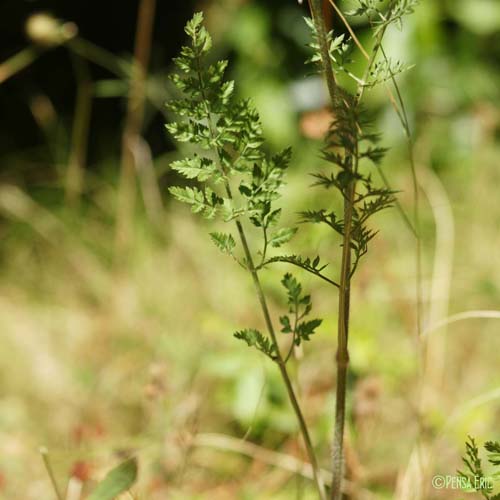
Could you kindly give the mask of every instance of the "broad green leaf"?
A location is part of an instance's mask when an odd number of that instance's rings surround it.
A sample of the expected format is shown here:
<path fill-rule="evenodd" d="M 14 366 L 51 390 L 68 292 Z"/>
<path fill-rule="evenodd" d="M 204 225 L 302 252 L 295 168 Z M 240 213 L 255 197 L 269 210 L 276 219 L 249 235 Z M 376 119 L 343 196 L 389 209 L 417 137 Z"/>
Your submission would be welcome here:
<path fill-rule="evenodd" d="M 88 498 L 88 500 L 114 500 L 121 494 L 129 490 L 135 482 L 137 478 L 138 467 L 136 458 L 132 458 L 117 466 L 108 473 L 102 482 L 100 482 L 96 488 Z"/>

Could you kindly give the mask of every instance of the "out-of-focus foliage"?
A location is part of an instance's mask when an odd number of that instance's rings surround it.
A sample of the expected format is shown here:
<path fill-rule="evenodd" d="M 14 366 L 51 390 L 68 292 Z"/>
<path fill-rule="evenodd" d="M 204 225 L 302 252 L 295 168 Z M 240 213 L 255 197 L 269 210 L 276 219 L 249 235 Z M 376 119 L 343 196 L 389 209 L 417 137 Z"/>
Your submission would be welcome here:
<path fill-rule="evenodd" d="M 0 327 L 3 335 L 0 350 L 0 498 L 47 499 L 53 492 L 36 450 L 46 444 L 61 487 L 71 477 L 82 481 L 87 495 L 124 451 L 136 453 L 141 465 L 135 492 L 144 499 L 259 498 L 314 498 L 312 482 L 283 468 L 290 456 L 304 458 L 293 419 L 275 367 L 252 350 L 243 348 L 231 335 L 242 323 L 261 328 L 253 293 L 242 269 L 211 244 L 209 232 L 226 253 L 234 247 L 219 223 L 207 222 L 206 234 L 195 227 L 191 215 L 171 201 L 166 188 L 180 179 L 167 165 L 191 153 L 189 147 L 179 155 L 163 131 L 163 103 L 174 92 L 165 75 L 182 42 L 182 27 L 192 13 L 187 2 L 163 2 L 157 22 L 144 135 L 150 145 L 165 210 L 158 230 L 139 203 L 126 268 L 115 268 L 114 225 L 121 125 L 127 86 L 122 78 L 90 63 L 97 94 L 81 207 L 71 208 L 64 203 L 64 181 L 72 140 L 75 89 L 69 53 L 62 47 L 39 58 L 27 69 L 0 84 L 0 102 L 2 106 L 0 174 Z M 500 268 L 496 255 L 500 242 L 499 170 L 500 36 L 499 3 L 495 0 L 422 0 L 401 31 L 390 29 L 385 46 L 389 57 L 415 66 L 398 76 L 411 122 L 422 187 L 425 312 L 433 320 L 470 310 L 499 310 Z M 475 435 L 480 442 L 499 439 L 498 319 L 457 320 L 431 334 L 444 342 L 433 362 L 437 372 L 429 397 L 431 412 L 417 420 L 418 378 L 414 333 L 414 239 L 394 209 L 376 222 L 383 228 L 361 266 L 352 301 L 359 312 L 353 317 L 352 374 L 349 383 L 355 393 L 349 405 L 349 470 L 360 497 L 395 498 L 415 438 L 422 427 L 431 442 L 432 471 L 454 475 L 467 434 Z M 217 58 L 229 58 L 228 77 L 238 81 L 238 98 L 252 98 L 259 111 L 270 149 L 293 145 L 293 158 L 283 196 L 294 209 L 281 212 L 282 224 L 292 227 L 312 200 L 338 207 L 340 202 L 322 191 L 306 189 L 318 164 L 318 139 L 329 119 L 324 88 L 304 63 L 309 56 L 310 33 L 302 18 L 308 9 L 291 0 L 260 1 L 216 0 L 203 3 Z M 325 319 L 315 330 L 314 341 L 300 344 L 306 354 L 294 373 L 323 466 L 329 463 L 336 320 L 332 288 L 297 267 L 297 278 L 314 298 L 314 315 Z M 411 211 L 411 187 L 404 136 L 382 87 L 368 91 L 367 105 L 390 144 L 385 166 L 405 210 Z M 102 2 L 94 5 L 79 34 L 111 50 L 120 65 L 132 48 L 136 13 L 110 15 Z M 302 263 L 335 277 L 336 261 L 325 270 L 313 259 L 339 244 L 337 237 L 318 224 L 299 230 L 286 253 L 305 253 Z M 13 44 L 2 43 L 2 61 L 25 46 L 19 9 L 32 3 L 2 3 L 0 19 Z M 285 309 L 281 280 L 288 258 L 281 256 L 265 280 L 275 312 Z M 44 3 L 58 17 L 72 21 L 68 3 Z M 374 43 L 363 21 L 352 19 L 362 45 Z M 450 498 L 451 492 L 428 489 L 426 499 Z M 346 30 L 332 12 L 332 26 L 337 37 Z M 258 455 L 262 449 L 279 449 L 287 458 L 272 456 Z M 357 75 L 362 62 L 354 47 L 352 72 Z M 198 175 L 196 163 L 177 165 L 191 175 Z M 343 10 L 355 8 L 357 1 L 338 1 Z M 121 39 L 106 46 L 107 35 Z M 85 10 L 91 3 L 71 2 Z"/>

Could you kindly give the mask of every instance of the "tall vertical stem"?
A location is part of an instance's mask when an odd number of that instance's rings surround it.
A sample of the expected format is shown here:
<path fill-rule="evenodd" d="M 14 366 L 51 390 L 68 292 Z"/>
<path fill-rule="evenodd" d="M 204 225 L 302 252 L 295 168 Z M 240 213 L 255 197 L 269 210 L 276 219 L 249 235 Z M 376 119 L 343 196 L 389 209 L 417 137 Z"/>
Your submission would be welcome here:
<path fill-rule="evenodd" d="M 342 498 L 342 489 L 343 463 L 342 459 L 346 400 L 346 384 L 349 359 L 348 346 L 349 315 L 350 309 L 351 253 L 350 245 L 352 230 L 352 222 L 355 194 L 355 182 L 351 182 L 344 199 L 344 226 L 343 248 L 339 298 L 338 331 L 336 411 L 334 435 L 333 456 L 333 477 L 331 497 L 338 500 Z M 421 311 L 422 305 L 421 294 L 421 249 L 419 223 L 419 203 L 418 188 L 409 123 L 404 104 L 395 77 L 391 74 L 391 79 L 394 85 L 400 105 L 401 110 L 389 90 L 389 96 L 399 118 L 403 125 L 407 139 L 414 189 L 414 227 L 398 203 L 396 203 L 405 221 L 416 237 L 417 285 L 417 330 L 420 338 L 421 326 Z M 343 105 L 342 100 L 336 87 L 328 49 L 328 40 L 321 0 L 309 0 L 318 37 L 322 63 L 333 107 L 337 104 Z M 337 6 L 334 0 L 328 0 L 347 28 L 353 39 L 368 62 L 362 82 L 366 80 L 379 52 L 387 59 L 381 43 L 388 25 L 386 25 L 380 30 L 376 38 L 374 47 L 369 55 L 358 40 L 342 12 Z M 364 85 L 360 83 L 353 106 L 357 106 L 361 100 L 365 89 Z M 352 170 L 357 171 L 357 165 L 351 165 Z M 388 182 L 382 174 L 384 182 L 388 187 Z"/>
<path fill-rule="evenodd" d="M 338 343 L 336 359 L 337 365 L 336 407 L 335 412 L 334 434 L 332 452 L 333 456 L 332 471 L 333 475 L 331 491 L 331 499 L 340 500 L 342 496 L 343 462 L 343 447 L 346 410 L 346 395 L 348 366 L 349 362 L 348 341 L 350 302 L 351 263 L 351 237 L 355 184 L 352 180 L 346 191 L 346 195 L 344 199 L 344 223 L 343 244 L 338 306 L 338 326 L 337 337 Z M 310 4 L 318 38 L 323 68 L 333 108 L 341 101 L 335 79 L 330 59 L 327 34 L 321 0 L 310 0 Z M 355 166 L 351 162 L 351 169 Z M 345 102 L 339 105 L 347 105 Z"/>
<path fill-rule="evenodd" d="M 331 65 L 328 42 L 327 31 L 322 4 L 322 0 L 310 0 L 310 4 L 313 20 L 317 33 L 323 68 L 328 89 L 332 105 L 334 105 L 338 96 L 337 95 L 337 86 L 335 77 Z"/>
<path fill-rule="evenodd" d="M 349 361 L 348 342 L 350 311 L 351 254 L 351 238 L 354 191 L 355 187 L 352 181 L 347 196 L 344 201 L 344 233 L 338 307 L 338 343 L 336 359 L 337 365 L 336 407 L 333 446 L 333 474 L 331 496 L 332 500 L 340 500 L 342 496 L 343 462 L 343 447 L 346 410 L 347 374 Z"/>
<path fill-rule="evenodd" d="M 117 244 L 119 249 L 123 249 L 128 243 L 130 239 L 131 227 L 135 204 L 136 170 L 135 151 L 139 141 L 143 122 L 147 69 L 150 57 L 153 27 L 156 5 L 156 0 L 140 0 L 134 54 L 134 62 L 131 76 L 126 119 L 122 139 L 121 172 L 119 191 L 117 222 Z"/>

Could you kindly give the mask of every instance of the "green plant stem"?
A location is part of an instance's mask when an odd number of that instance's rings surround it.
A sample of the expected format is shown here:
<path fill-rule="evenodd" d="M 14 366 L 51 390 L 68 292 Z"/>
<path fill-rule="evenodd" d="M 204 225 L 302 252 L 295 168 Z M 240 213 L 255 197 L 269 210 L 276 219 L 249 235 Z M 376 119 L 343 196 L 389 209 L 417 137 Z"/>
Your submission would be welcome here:
<path fill-rule="evenodd" d="M 249 272 L 250 272 L 263 314 L 267 329 L 276 351 L 276 361 L 286 388 L 289 399 L 297 418 L 306 449 L 312 468 L 315 482 L 321 499 L 326 499 L 325 487 L 320 475 L 320 471 L 310 434 L 292 384 L 286 365 L 279 348 L 279 345 L 268 308 L 266 298 L 256 269 L 251 254 L 243 227 L 240 221 L 235 221 L 244 252 Z M 231 193 L 228 186 L 228 195 L 231 199 Z"/>
<path fill-rule="evenodd" d="M 336 407 L 333 446 L 333 472 L 331 498 L 335 500 L 340 500 L 342 496 L 343 464 L 343 447 L 346 410 L 347 377 L 349 361 L 348 343 L 350 311 L 351 271 L 351 244 L 352 224 L 355 190 L 355 184 L 352 180 L 348 189 L 348 195 L 344 200 L 344 227 L 338 308 L 338 343 L 336 359 L 337 367 Z"/>
<path fill-rule="evenodd" d="M 300 429 L 313 472 L 314 478 L 321 500 L 326 500 L 326 496 L 324 484 L 320 474 L 320 470 L 308 428 L 286 367 L 286 363 L 282 356 L 272 321 L 264 292 L 258 275 L 258 271 L 254 263 L 242 223 L 236 219 L 235 222 L 246 260 L 246 268 L 250 272 L 265 321 L 268 332 L 276 352 L 276 362 L 278 366 L 287 391 L 288 396 L 299 424 Z M 206 110 L 209 131 L 213 141 L 216 137 L 210 111 L 207 105 Z M 225 172 L 223 166 L 221 152 L 216 148 L 217 159 L 219 168 L 225 177 Z M 226 179 L 225 186 L 226 194 L 231 201 L 233 199 L 231 188 Z M 204 83 L 201 77 L 201 71 L 200 64 L 198 61 L 198 72 L 200 80 L 200 87 L 204 89 Z M 207 102 L 206 97 L 202 91 L 202 99 Z"/>
<path fill-rule="evenodd" d="M 75 54 L 73 62 L 77 84 L 77 91 L 75 113 L 72 134 L 72 145 L 68 165 L 66 180 L 66 201 L 72 206 L 77 205 L 82 191 L 83 179 L 87 153 L 92 104 L 93 94 L 93 87 L 87 62 Z"/>
<path fill-rule="evenodd" d="M 368 62 L 368 68 L 370 68 L 375 59 L 369 55 L 364 47 L 356 36 L 354 31 L 342 12 L 333 0 L 328 0 L 344 24 L 358 48 Z M 419 234 L 396 197 L 395 205 L 404 222 L 416 238 L 419 239 Z M 393 95 L 388 87 L 387 92 L 392 105 L 393 106 L 400 121 L 405 120 L 404 114 L 400 111 Z M 374 47 L 373 54 L 375 55 L 380 48 L 386 59 L 381 42 L 385 32 L 385 27 L 380 32 Z M 414 188 L 417 186 L 416 180 L 416 176 L 413 157 L 413 149 L 411 144 L 409 144 L 410 154 L 410 159 Z M 377 166 L 379 173 L 384 184 L 387 189 L 392 190 L 391 186 L 382 169 Z M 407 138 L 411 141 L 409 129 L 403 122 Z M 394 76 L 392 76 L 393 85 L 398 86 Z M 418 192 L 415 201 L 415 205 L 418 205 Z M 416 206 L 414 211 L 418 214 L 418 206 Z M 367 72 L 365 72 L 364 80 L 366 80 Z M 419 217 L 414 217 L 416 222 Z M 401 95 L 399 99 L 402 104 Z M 396 88 L 396 89 L 399 94 L 399 88 Z M 361 93 L 360 98 L 363 97 Z"/>
<path fill-rule="evenodd" d="M 49 457 L 48 449 L 42 446 L 39 451 L 42 457 L 43 462 L 55 493 L 57 500 L 63 500 L 63 497 L 60 491 L 50 462 Z"/>
<path fill-rule="evenodd" d="M 335 76 L 331 67 L 326 24 L 323 11 L 322 0 L 310 0 L 310 4 L 313 20 L 317 31 L 320 50 L 326 80 L 330 97 L 333 105 L 336 101 L 337 95 L 337 86 Z"/>
<path fill-rule="evenodd" d="M 422 311 L 423 305 L 422 294 L 422 256 L 420 232 L 420 206 L 418 182 L 414 154 L 414 150 L 408 116 L 403 98 L 395 76 L 391 74 L 391 79 L 399 102 L 400 112 L 396 113 L 403 127 L 406 139 L 412 177 L 414 205 L 413 216 L 413 223 L 416 235 L 416 271 L 417 275 L 416 284 L 416 305 L 417 333 L 419 339 L 422 334 Z M 381 43 L 380 44 L 380 50 L 385 60 L 389 61 Z"/>
<path fill-rule="evenodd" d="M 331 499 L 340 500 L 342 496 L 343 464 L 343 446 L 346 410 L 346 395 L 348 366 L 349 362 L 348 339 L 350 305 L 351 259 L 351 237 L 353 206 L 354 202 L 355 184 L 351 181 L 344 199 L 344 225 L 342 258 L 339 288 L 338 313 L 338 324 L 337 339 L 338 343 L 336 359 L 337 369 L 336 403 L 333 444 L 332 448 L 333 460 L 333 476 L 331 488 Z M 327 33 L 322 7 L 322 0 L 311 0 L 311 7 L 318 38 L 324 72 L 333 108 L 335 109 L 338 101 L 338 91 L 329 55 Z"/>
<path fill-rule="evenodd" d="M 0 84 L 4 82 L 11 77 L 24 69 L 33 63 L 42 52 L 34 47 L 30 46 L 22 50 L 5 61 L 0 64 Z"/>
<path fill-rule="evenodd" d="M 336 405 L 333 444 L 333 475 L 331 493 L 332 500 L 340 500 L 342 496 L 343 466 L 343 447 L 345 427 L 346 409 L 347 378 L 349 362 L 349 352 L 348 347 L 351 289 L 351 253 L 352 227 L 356 188 L 355 180 L 351 180 L 348 186 L 344 198 L 344 226 L 342 248 L 342 257 L 340 275 L 338 307 L 338 343 L 336 359 L 337 367 Z M 336 85 L 329 54 L 327 34 L 321 0 L 311 0 L 311 7 L 318 38 L 323 68 L 333 108 L 338 104 L 342 106 L 348 106 L 347 101 L 339 102 L 339 91 Z M 385 30 L 381 30 L 370 58 L 362 81 L 365 81 L 374 62 Z M 356 96 L 355 107 L 360 101 L 364 92 L 364 85 L 360 84 Z M 356 160 L 357 154 L 351 157 L 351 169 L 354 173 L 357 168 Z"/>
<path fill-rule="evenodd" d="M 313 472 L 314 480 L 316 484 L 321 500 L 326 500 L 326 493 L 320 470 L 308 428 L 286 367 L 286 363 L 281 353 L 264 292 L 259 278 L 258 271 L 254 263 L 243 226 L 239 220 L 235 220 L 235 222 L 246 260 L 246 266 L 251 275 L 264 318 L 268 332 L 276 352 L 276 362 L 285 385 L 290 402 L 296 416 Z M 232 192 L 228 182 L 226 180 L 225 187 L 228 199 L 233 200 Z M 209 128 L 211 136 L 215 137 L 212 121 L 210 115 L 208 115 Z M 220 152 L 217 150 L 219 168 L 223 171 Z"/>
<path fill-rule="evenodd" d="M 321 500 L 326 500 L 326 493 L 320 470 L 308 428 L 286 367 L 286 362 L 281 353 L 269 310 L 265 294 L 258 275 L 258 269 L 255 265 L 244 229 L 240 220 L 236 219 L 235 223 L 242 246 L 246 262 L 246 269 L 250 272 L 265 321 L 268 333 L 276 352 L 276 361 L 286 388 L 287 394 L 297 419 L 301 433 L 311 465 L 313 471 L 313 475 L 318 491 Z M 216 133 L 212 118 L 212 114 L 204 91 L 205 85 L 202 76 L 201 63 L 198 57 L 197 62 L 197 70 L 202 99 L 205 103 L 205 112 L 210 136 L 213 142 L 216 143 Z M 222 153 L 216 145 L 215 151 L 218 167 L 225 179 L 225 189 L 229 200 L 233 200 L 232 190 L 227 178 L 222 159 Z"/>
<path fill-rule="evenodd" d="M 409 159 L 412 178 L 414 204 L 413 217 L 413 225 L 397 198 L 395 201 L 396 207 L 405 223 L 416 238 L 416 272 L 417 276 L 416 283 L 416 312 L 417 334 L 420 339 L 422 331 L 422 263 L 421 250 L 419 204 L 420 206 L 418 183 L 413 149 L 413 145 L 407 111 L 395 76 L 391 74 L 391 81 L 394 87 L 397 97 L 399 103 L 399 107 L 391 91 L 387 87 L 387 92 L 392 105 L 403 127 L 407 142 L 408 155 Z M 374 56 L 380 50 L 386 62 L 389 62 L 382 44 L 382 40 L 385 33 L 386 27 L 381 30 L 378 36 L 373 51 L 371 58 L 355 34 L 352 28 L 340 9 L 333 0 L 328 0 L 345 26 L 362 54 L 368 62 L 368 69 L 373 64 Z M 387 189 L 391 189 L 391 186 L 382 169 L 378 168 L 379 173 Z"/>

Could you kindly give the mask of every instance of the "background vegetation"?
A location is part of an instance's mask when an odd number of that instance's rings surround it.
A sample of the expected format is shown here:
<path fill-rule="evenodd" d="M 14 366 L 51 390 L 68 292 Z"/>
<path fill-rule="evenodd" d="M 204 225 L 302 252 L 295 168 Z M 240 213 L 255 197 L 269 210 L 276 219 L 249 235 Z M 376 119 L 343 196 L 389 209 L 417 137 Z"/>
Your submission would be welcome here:
<path fill-rule="evenodd" d="M 119 230 L 121 172 L 127 153 L 121 135 L 130 117 L 130 79 L 138 3 L 3 0 L 0 6 L 0 242 L 0 386 L 0 499 L 51 499 L 52 489 L 37 448 L 47 445 L 59 484 L 80 480 L 86 492 L 112 466 L 131 451 L 139 456 L 140 472 L 134 495 L 149 499 L 315 498 L 313 485 L 300 465 L 305 456 L 276 368 L 230 336 L 242 324 L 261 325 L 248 276 L 211 244 L 208 234 L 184 207 L 172 202 L 166 187 L 179 180 L 168 164 L 180 156 L 164 129 L 167 110 L 163 107 L 174 91 L 166 76 L 183 40 L 183 26 L 194 10 L 204 9 L 219 57 L 227 57 L 240 93 L 253 98 L 275 149 L 293 143 L 293 159 L 283 199 L 289 208 L 282 217 L 291 222 L 320 195 L 308 187 L 307 174 L 318 166 L 318 140 L 329 118 L 326 94 L 305 65 L 309 32 L 302 18 L 308 9 L 291 0 L 273 1 L 214 0 L 202 3 L 157 1 L 151 57 L 144 93 L 145 105 L 135 206 L 126 215 L 126 238 Z M 441 324 L 429 336 L 430 369 L 422 382 L 415 328 L 415 248 L 413 236 L 395 209 L 376 218 L 381 230 L 361 267 L 353 292 L 351 363 L 347 464 L 353 498 L 415 498 L 462 498 L 458 491 L 432 489 L 430 481 L 412 475 L 416 443 L 424 439 L 427 474 L 456 474 L 467 433 L 482 441 L 499 439 L 500 391 L 498 316 L 500 296 L 500 206 L 498 202 L 500 134 L 500 6 L 496 0 L 422 1 L 415 14 L 405 21 L 404 30 L 387 33 L 386 50 L 393 56 L 416 66 L 398 78 L 412 123 L 421 191 L 424 309 L 424 329 Z M 294 372 L 323 466 L 328 467 L 335 367 L 336 306 L 330 288 L 306 276 L 300 277 L 315 299 L 315 314 L 325 319 Z M 411 179 L 404 135 L 384 91 L 370 92 L 369 105 L 392 148 L 384 166 L 405 210 L 412 212 Z M 25 35 L 25 20 L 41 9 L 75 25 L 65 25 L 66 44 L 36 42 Z M 299 251 L 324 254 L 338 242 L 317 226 L 304 227 L 290 244 Z M 268 285 L 275 313 L 287 308 L 278 285 L 281 267 Z M 363 44 L 373 43 L 363 24 L 355 27 Z M 343 24 L 332 14 L 333 29 L 343 31 Z"/>

